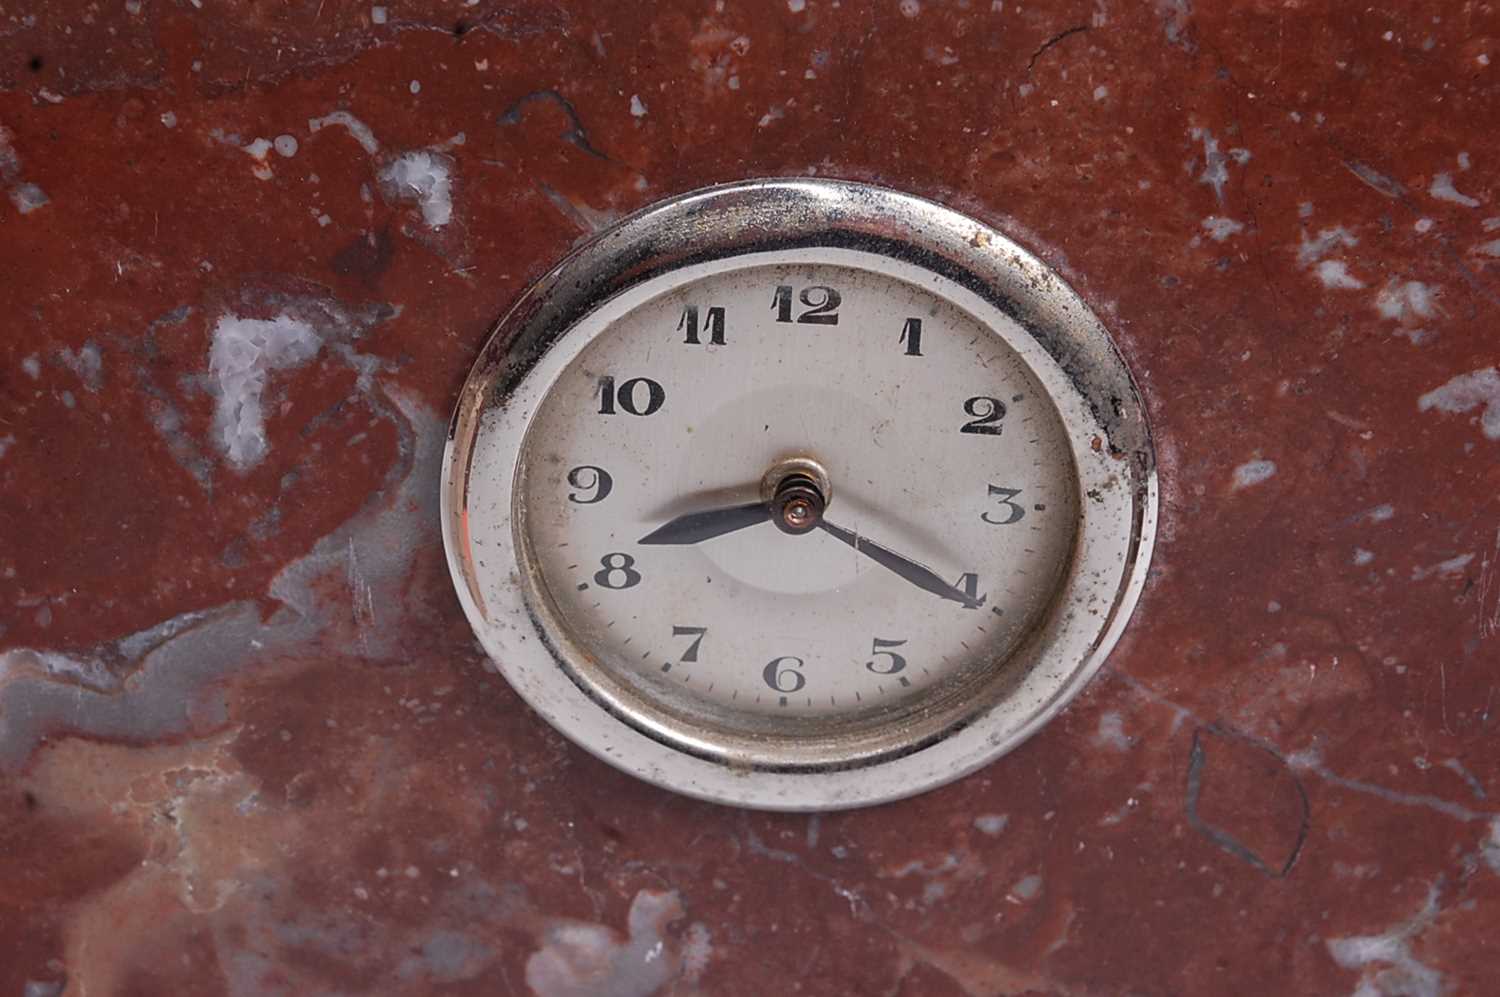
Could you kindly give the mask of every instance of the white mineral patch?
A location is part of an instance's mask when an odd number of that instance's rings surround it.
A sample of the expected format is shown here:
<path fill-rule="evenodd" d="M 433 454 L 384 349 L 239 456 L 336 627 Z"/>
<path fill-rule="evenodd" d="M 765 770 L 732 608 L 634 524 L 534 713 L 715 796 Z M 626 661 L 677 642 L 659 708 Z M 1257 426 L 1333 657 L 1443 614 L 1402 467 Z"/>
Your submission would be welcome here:
<path fill-rule="evenodd" d="M 310 132 L 316 133 L 325 127 L 340 126 L 346 129 L 368 154 L 374 155 L 379 151 L 380 145 L 373 132 L 365 123 L 347 111 L 335 111 L 321 117 L 309 119 L 308 124 Z"/>
<path fill-rule="evenodd" d="M 449 223 L 453 214 L 451 177 L 448 158 L 424 149 L 403 154 L 390 162 L 382 169 L 379 176 L 383 191 L 388 199 L 414 201 L 419 207 L 424 221 L 430 229 L 438 229 Z"/>
<path fill-rule="evenodd" d="M 1360 241 L 1350 231 L 1341 226 L 1322 229 L 1315 238 L 1303 237 L 1298 250 L 1298 260 L 1301 265 L 1308 266 L 1321 259 L 1335 249 L 1354 247 Z"/>
<path fill-rule="evenodd" d="M 1481 428 L 1487 439 L 1500 440 L 1500 372 L 1493 366 L 1457 376 L 1439 387 L 1420 396 L 1418 403 L 1419 412 L 1433 410 L 1448 413 L 1462 413 L 1477 407 L 1482 407 Z"/>
<path fill-rule="evenodd" d="M 1202 226 L 1213 240 L 1217 242 L 1223 242 L 1228 238 L 1244 230 L 1244 225 L 1238 221 L 1230 218 L 1219 216 L 1210 216 L 1203 219 Z"/>
<path fill-rule="evenodd" d="M 1093 739 L 1096 745 L 1107 747 L 1120 752 L 1127 751 L 1130 747 L 1132 742 L 1130 737 L 1125 733 L 1122 718 L 1119 713 L 1111 711 L 1101 715 L 1096 733 Z"/>
<path fill-rule="evenodd" d="M 10 199 L 18 211 L 22 214 L 28 214 L 48 204 L 50 200 L 47 194 L 37 184 L 26 182 L 21 182 L 12 187 L 9 193 Z"/>
<path fill-rule="evenodd" d="M 1350 273 L 1343 260 L 1323 260 L 1318 264 L 1316 272 L 1324 285 L 1329 288 L 1336 289 L 1359 289 L 1365 287 L 1365 283 Z"/>
<path fill-rule="evenodd" d="M 630 102 L 630 113 L 637 118 L 645 116 L 647 112 L 647 108 L 638 95 L 632 95 Z"/>
<path fill-rule="evenodd" d="M 1233 488 L 1236 490 L 1260 484 L 1274 476 L 1277 470 L 1275 463 L 1268 460 L 1254 460 L 1242 464 L 1235 468 L 1233 474 Z"/>
<path fill-rule="evenodd" d="M 1439 173 L 1434 178 L 1429 188 L 1429 194 L 1436 199 L 1458 204 L 1470 208 L 1478 207 L 1481 202 L 1474 198 L 1463 194 L 1455 188 L 1451 174 L 1447 173 Z"/>
<path fill-rule="evenodd" d="M 292 134 L 283 134 L 276 137 L 273 143 L 274 150 L 284 158 L 291 158 L 297 153 L 299 146 L 298 140 Z"/>
<path fill-rule="evenodd" d="M 1327 939 L 1326 947 L 1333 960 L 1344 969 L 1362 972 L 1354 997 L 1376 997 L 1399 994 L 1403 997 L 1441 997 L 1449 990 L 1441 974 L 1419 961 L 1412 951 L 1411 941 L 1428 927 L 1438 914 L 1438 890 L 1436 885 L 1430 889 L 1423 907 L 1409 920 L 1377 934 Z"/>
<path fill-rule="evenodd" d="M 1407 336 L 1416 344 L 1424 342 L 1428 335 L 1422 325 L 1437 313 L 1434 304 L 1435 290 L 1430 286 L 1418 281 L 1404 281 L 1393 278 L 1376 294 L 1374 306 L 1383 318 L 1399 323 L 1402 327 L 1397 333 Z"/>
<path fill-rule="evenodd" d="M 215 323 L 210 351 L 209 370 L 216 399 L 214 423 L 216 442 L 231 465 L 242 470 L 257 464 L 267 453 L 262 398 L 271 372 L 297 366 L 315 356 L 321 346 L 321 339 L 309 323 L 284 315 L 268 320 L 226 314 Z"/>
<path fill-rule="evenodd" d="M 525 969 L 526 982 L 539 997 L 582 997 L 607 994 L 616 997 L 647 997 L 657 992 L 684 969 L 683 960 L 668 944 L 665 927 L 683 914 L 677 893 L 643 890 L 636 894 L 627 916 L 628 938 L 603 925 L 557 918 L 543 932 L 542 947 L 528 958 Z M 699 971 L 711 956 L 706 931 L 692 957 Z"/>
<path fill-rule="evenodd" d="M 1412 580 L 1420 581 L 1433 576 L 1446 576 L 1458 574 L 1476 557 L 1472 552 L 1451 558 L 1429 566 L 1414 568 L 1412 572 Z"/>

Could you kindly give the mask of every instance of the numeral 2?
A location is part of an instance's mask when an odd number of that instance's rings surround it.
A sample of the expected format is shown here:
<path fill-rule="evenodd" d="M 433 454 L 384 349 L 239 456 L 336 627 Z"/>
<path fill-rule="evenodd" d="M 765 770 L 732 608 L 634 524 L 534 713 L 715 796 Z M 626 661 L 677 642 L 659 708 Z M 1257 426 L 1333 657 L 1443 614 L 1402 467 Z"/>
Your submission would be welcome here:
<path fill-rule="evenodd" d="M 1003 427 L 999 424 L 1006 414 L 1005 405 L 998 399 L 986 396 L 975 396 L 964 401 L 963 410 L 974 419 L 961 427 L 960 432 L 968 434 L 1001 435 Z"/>
<path fill-rule="evenodd" d="M 834 325 L 838 323 L 837 310 L 841 303 L 841 294 L 831 287 L 816 285 L 803 288 L 797 296 L 800 301 L 807 309 L 797 316 L 795 322 L 802 324 Z M 777 312 L 776 322 L 793 322 L 793 286 L 781 285 L 776 288 L 772 306 Z"/>

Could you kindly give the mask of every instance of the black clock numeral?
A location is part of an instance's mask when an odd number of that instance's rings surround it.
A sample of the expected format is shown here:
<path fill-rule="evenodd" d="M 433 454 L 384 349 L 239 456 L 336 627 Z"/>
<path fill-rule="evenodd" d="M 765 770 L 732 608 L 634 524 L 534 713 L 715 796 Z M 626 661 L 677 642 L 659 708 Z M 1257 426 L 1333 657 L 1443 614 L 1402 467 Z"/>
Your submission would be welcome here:
<path fill-rule="evenodd" d="M 966 609 L 976 609 L 983 605 L 987 599 L 987 595 L 979 595 L 978 590 L 978 579 L 976 573 L 969 572 L 963 574 L 953 583 L 954 587 L 962 592 L 968 597 L 969 601 L 962 606 Z"/>
<path fill-rule="evenodd" d="M 873 673 L 883 675 L 891 675 L 902 671 L 906 668 L 907 662 L 903 656 L 888 649 L 904 646 L 908 640 L 893 640 L 873 638 L 872 654 L 878 656 L 884 656 L 890 660 L 884 662 L 873 660 L 866 662 L 865 667 Z"/>
<path fill-rule="evenodd" d="M 616 390 L 615 378 L 609 374 L 598 377 L 597 392 L 600 398 L 599 415 L 616 415 L 616 404 L 624 412 L 637 416 L 648 416 L 660 410 L 665 400 L 665 392 L 661 384 L 649 378 L 641 377 L 632 378 L 621 383 Z M 642 405 L 641 393 L 642 387 L 646 396 Z"/>
<path fill-rule="evenodd" d="M 590 465 L 583 465 L 572 468 L 568 473 L 567 482 L 581 491 L 568 493 L 568 500 L 577 504 L 594 504 L 602 501 L 612 492 L 613 482 L 611 475 L 601 467 Z M 593 492 L 586 496 L 584 492 Z"/>
<path fill-rule="evenodd" d="M 993 435 L 1002 435 L 1002 427 L 1000 423 L 1006 414 L 1006 409 L 1003 403 L 998 399 L 986 396 L 975 396 L 966 400 L 963 405 L 964 412 L 975 418 L 961 427 L 960 432 L 968 434 Z"/>
<path fill-rule="evenodd" d="M 681 656 L 678 661 L 685 663 L 697 662 L 699 649 L 708 630 L 706 627 L 686 626 L 674 625 L 672 629 L 673 636 L 691 636 L 695 637 Z"/>
<path fill-rule="evenodd" d="M 595 582 L 606 589 L 617 590 L 628 589 L 640 583 L 642 575 L 633 569 L 637 561 L 628 554 L 616 552 L 604 555 L 601 559 L 602 570 L 595 573 L 593 577 Z M 614 580 L 618 574 L 620 578 L 618 583 Z"/>
<path fill-rule="evenodd" d="M 994 525 L 1009 525 L 1020 521 L 1025 516 L 1025 509 L 1013 500 L 1022 490 L 1001 487 L 992 484 L 988 486 L 988 495 L 992 497 L 998 497 L 1000 504 L 1006 509 L 1006 519 L 992 518 L 990 511 L 982 513 L 980 518 L 985 522 Z"/>
<path fill-rule="evenodd" d="M 923 356 L 921 349 L 922 327 L 922 319 L 914 317 L 906 319 L 898 342 L 905 344 L 904 356 L 913 356 L 918 357 Z"/>
<path fill-rule="evenodd" d="M 806 676 L 799 670 L 804 664 L 803 659 L 793 656 L 782 656 L 771 660 L 765 667 L 762 673 L 765 683 L 774 691 L 785 694 L 797 693 L 806 686 Z M 786 705 L 784 699 L 782 705 Z"/>
<path fill-rule="evenodd" d="M 725 335 L 725 309 L 721 306 L 708 307 L 700 328 L 700 313 L 697 305 L 686 305 L 683 310 L 676 329 L 685 333 L 684 345 L 701 345 L 700 329 L 708 333 L 708 346 L 722 346 L 726 344 Z"/>
<path fill-rule="evenodd" d="M 840 292 L 828 286 L 817 285 L 803 288 L 796 297 L 806 309 L 794 319 L 800 324 L 836 325 L 839 319 L 837 312 L 842 300 Z M 793 285 L 779 285 L 776 289 L 772 306 L 777 312 L 776 322 L 793 323 Z"/>

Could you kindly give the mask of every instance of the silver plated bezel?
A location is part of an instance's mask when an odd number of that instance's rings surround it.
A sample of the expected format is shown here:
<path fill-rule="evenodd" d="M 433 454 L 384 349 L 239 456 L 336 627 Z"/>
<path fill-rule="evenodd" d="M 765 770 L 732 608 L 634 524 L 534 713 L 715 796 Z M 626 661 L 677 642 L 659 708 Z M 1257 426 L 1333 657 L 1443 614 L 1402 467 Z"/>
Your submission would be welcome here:
<path fill-rule="evenodd" d="M 1041 727 L 1084 687 L 1119 639 L 1145 582 L 1157 522 L 1157 469 L 1144 408 L 1129 373 L 1102 324 L 1060 277 L 1034 256 L 980 221 L 922 198 L 865 184 L 830 180 L 751 180 L 691 192 L 644 209 L 594 237 L 533 285 L 498 323 L 462 389 L 445 448 L 440 509 L 447 559 L 463 609 L 490 658 L 528 704 L 575 743 L 624 771 L 666 788 L 716 802 L 775 810 L 828 810 L 873 804 L 919 793 L 960 777 L 1011 750 Z M 1056 606 L 1007 664 L 1018 677 L 974 712 L 936 732 L 895 724 L 883 742 L 838 759 L 774 757 L 715 742 L 711 733 L 664 729 L 647 705 L 607 697 L 579 678 L 591 665 L 586 651 L 566 633 L 544 596 L 516 529 L 516 477 L 531 413 L 569 361 L 616 318 L 641 302 L 703 275 L 790 259 L 861 267 L 925 285 L 1006 337 L 1046 386 L 1068 430 L 1082 500 L 1072 562 L 1059 586 Z"/>

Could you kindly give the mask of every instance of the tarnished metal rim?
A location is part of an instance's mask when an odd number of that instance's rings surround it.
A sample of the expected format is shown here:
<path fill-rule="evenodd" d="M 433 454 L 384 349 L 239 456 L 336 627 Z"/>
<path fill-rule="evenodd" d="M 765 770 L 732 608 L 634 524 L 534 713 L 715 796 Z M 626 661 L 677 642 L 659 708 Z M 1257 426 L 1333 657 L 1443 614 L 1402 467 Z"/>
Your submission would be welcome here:
<path fill-rule="evenodd" d="M 922 198 L 864 184 L 824 180 L 754 180 L 692 192 L 642 210 L 586 243 L 527 291 L 498 324 L 460 394 L 444 455 L 441 507 L 445 548 L 461 602 L 487 652 L 526 701 L 575 742 L 611 763 L 650 781 L 701 798 L 768 809 L 805 810 L 859 806 L 911 795 L 958 777 L 1018 745 L 1053 716 L 1095 673 L 1122 633 L 1145 579 L 1156 526 L 1157 483 L 1149 429 L 1138 391 L 1104 328 L 1074 292 L 1042 262 L 985 224 Z M 916 272 L 934 276 L 934 291 L 993 327 L 1005 315 L 1021 327 L 1043 359 L 1031 365 L 1061 404 L 1081 479 L 1099 481 L 1105 474 L 1126 483 L 1107 504 L 1082 503 L 1077 561 L 1064 583 L 1105 606 L 1080 623 L 1079 613 L 1053 614 L 1063 636 L 1042 643 L 1026 679 L 1036 685 L 926 742 L 899 746 L 859 764 L 792 770 L 762 761 L 684 750 L 591 698 L 560 665 L 569 653 L 526 599 L 525 570 L 511 550 L 486 549 L 483 570 L 476 559 L 468 519 L 476 453 L 484 448 L 484 486 L 508 498 L 509 444 L 519 455 L 520 435 L 503 430 L 506 422 L 524 427 L 530 376 L 550 349 L 579 323 L 684 273 L 743 266 L 768 255 L 827 258 L 907 277 Z"/>

